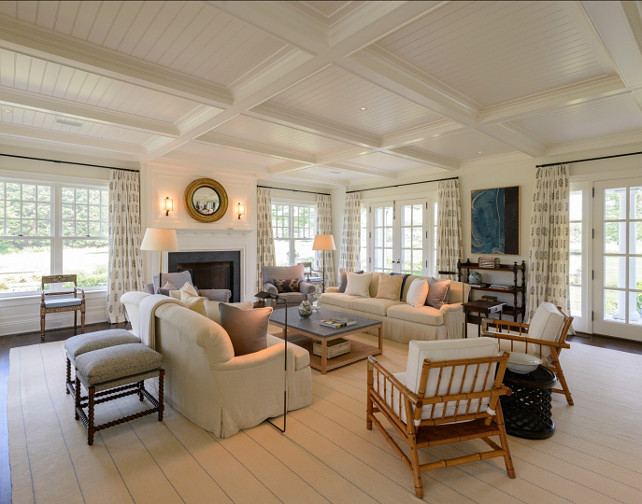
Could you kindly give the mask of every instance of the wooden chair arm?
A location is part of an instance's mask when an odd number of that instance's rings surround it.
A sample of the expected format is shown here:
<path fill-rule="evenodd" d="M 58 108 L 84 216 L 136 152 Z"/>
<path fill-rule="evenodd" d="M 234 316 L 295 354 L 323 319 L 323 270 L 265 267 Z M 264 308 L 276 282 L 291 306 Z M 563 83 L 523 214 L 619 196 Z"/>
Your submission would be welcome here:
<path fill-rule="evenodd" d="M 521 322 L 512 321 L 506 320 L 501 320 L 488 318 L 484 318 L 482 321 L 482 331 L 487 331 L 489 326 L 499 327 L 500 329 L 505 327 L 508 330 L 516 330 L 520 332 L 520 333 L 524 330 L 528 331 L 529 327 L 529 324 Z"/>
<path fill-rule="evenodd" d="M 569 344 L 565 342 L 563 343 L 552 341 L 536 339 L 537 338 L 530 338 L 527 336 L 522 336 L 514 334 L 504 333 L 500 333 L 489 331 L 482 332 L 482 336 L 491 337 L 507 340 L 521 342 L 529 344 L 530 343 L 537 345 L 559 348 L 570 348 Z"/>

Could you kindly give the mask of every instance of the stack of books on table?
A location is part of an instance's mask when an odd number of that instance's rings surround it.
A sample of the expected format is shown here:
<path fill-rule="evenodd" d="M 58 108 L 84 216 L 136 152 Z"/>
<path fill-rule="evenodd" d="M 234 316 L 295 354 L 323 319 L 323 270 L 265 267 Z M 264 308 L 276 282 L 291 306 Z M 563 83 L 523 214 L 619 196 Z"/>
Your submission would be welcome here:
<path fill-rule="evenodd" d="M 319 321 L 320 325 L 337 329 L 357 324 L 357 320 L 352 320 L 341 318 L 331 318 L 329 319 L 323 319 Z"/>

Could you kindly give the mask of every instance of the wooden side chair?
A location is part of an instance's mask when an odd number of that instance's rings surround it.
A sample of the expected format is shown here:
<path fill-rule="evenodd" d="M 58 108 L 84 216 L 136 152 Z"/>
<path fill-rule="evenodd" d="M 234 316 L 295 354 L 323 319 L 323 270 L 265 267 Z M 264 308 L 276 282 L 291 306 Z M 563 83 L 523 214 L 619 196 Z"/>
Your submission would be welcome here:
<path fill-rule="evenodd" d="M 498 338 L 500 345 L 500 349 L 512 352 L 521 352 L 536 356 L 542 359 L 542 365 L 551 370 L 556 376 L 561 387 L 552 388 L 553 392 L 564 394 L 569 405 L 574 404 L 560 361 L 560 354 L 563 349 L 571 347 L 565 340 L 574 318 L 565 314 L 561 308 L 549 302 L 543 302 L 536 310 L 530 323 L 490 319 L 485 319 L 482 324 L 483 336 Z"/>
<path fill-rule="evenodd" d="M 45 335 L 45 318 L 48 313 L 56 313 L 70 311 L 74 311 L 74 335 L 77 331 L 77 315 L 79 311 L 81 315 L 81 333 L 84 333 L 85 317 L 85 297 L 84 290 L 77 287 L 77 275 L 73 274 L 67 275 L 57 275 L 43 276 L 41 280 L 41 298 L 40 317 L 41 341 L 44 341 Z M 62 286 L 61 290 L 48 289 L 44 286 L 58 284 Z M 73 288 L 65 288 L 65 285 L 73 284 Z"/>
<path fill-rule="evenodd" d="M 508 476 L 514 479 L 515 473 L 510 454 L 499 397 L 511 392 L 502 383 L 509 354 L 498 355 L 498 344 L 495 339 L 479 338 L 430 341 L 410 341 L 406 372 L 394 374 L 387 370 L 373 357 L 369 357 L 367 376 L 367 429 L 371 430 L 374 423 L 412 473 L 416 497 L 423 498 L 422 472 L 495 457 L 503 457 Z M 419 450 L 423 448 L 481 438 L 491 449 L 421 464 Z M 388 422 L 407 446 L 407 454 L 379 420 L 378 415 Z M 499 444 L 490 437 L 498 436 Z"/>

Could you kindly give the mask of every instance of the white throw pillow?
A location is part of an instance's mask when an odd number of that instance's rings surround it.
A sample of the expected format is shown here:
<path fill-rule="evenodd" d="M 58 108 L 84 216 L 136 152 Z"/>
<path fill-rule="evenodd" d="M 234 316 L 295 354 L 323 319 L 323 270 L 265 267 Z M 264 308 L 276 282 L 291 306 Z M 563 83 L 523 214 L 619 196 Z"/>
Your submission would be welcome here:
<path fill-rule="evenodd" d="M 372 275 L 370 274 L 359 274 L 351 272 L 347 272 L 347 284 L 345 294 L 358 296 L 370 298 L 369 290 L 369 287 Z"/>
<path fill-rule="evenodd" d="M 198 293 L 194 286 L 188 282 L 184 282 L 186 283 L 181 287 L 180 292 L 181 290 L 181 300 L 182 298 L 184 293 L 190 296 L 197 297 L 200 295 Z"/>
<path fill-rule="evenodd" d="M 429 291 L 428 283 L 426 279 L 414 279 L 410 285 L 406 297 L 406 302 L 412 306 L 420 306 L 424 305 Z"/>

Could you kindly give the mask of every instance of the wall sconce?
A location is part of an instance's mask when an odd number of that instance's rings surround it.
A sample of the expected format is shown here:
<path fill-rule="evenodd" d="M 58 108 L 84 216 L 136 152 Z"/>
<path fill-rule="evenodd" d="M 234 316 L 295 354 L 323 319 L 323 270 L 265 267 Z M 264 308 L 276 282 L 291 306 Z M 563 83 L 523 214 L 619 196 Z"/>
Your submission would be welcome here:
<path fill-rule="evenodd" d="M 237 217 L 240 221 L 241 216 L 245 215 L 245 204 L 238 202 L 237 205 Z"/>
<path fill-rule="evenodd" d="M 166 196 L 162 201 L 162 210 L 166 211 L 166 216 L 170 215 L 169 214 L 169 211 L 173 211 L 174 210 L 174 206 L 173 199 L 172 199 L 168 196 Z"/>

